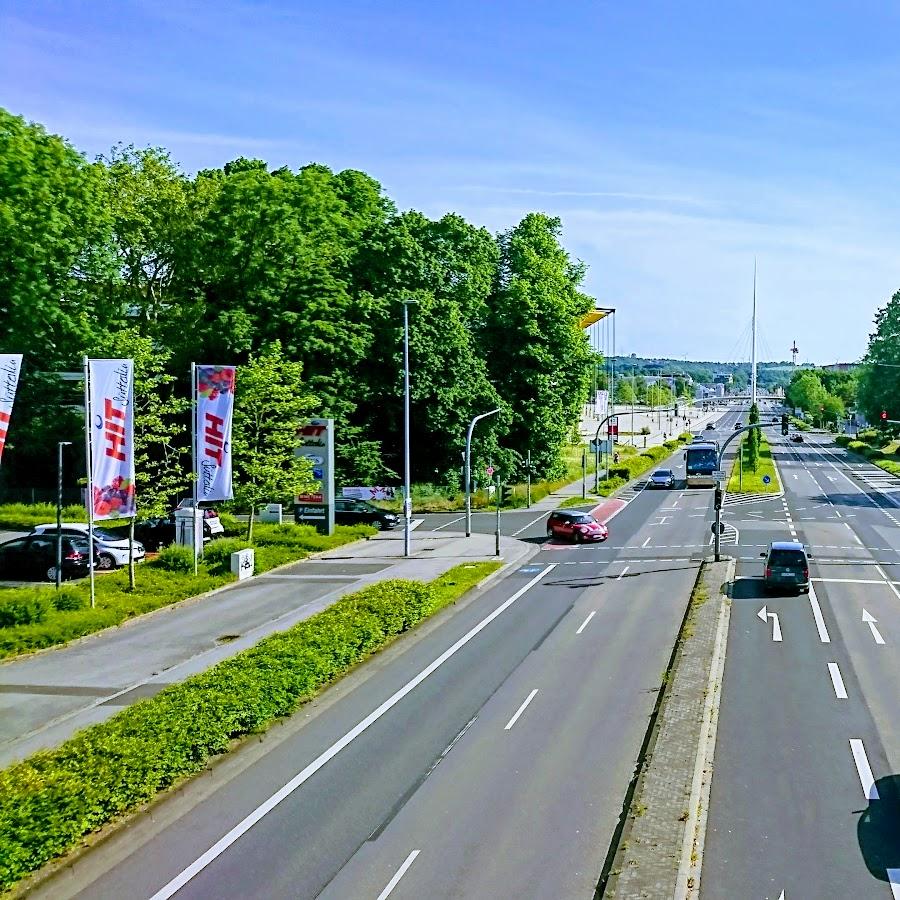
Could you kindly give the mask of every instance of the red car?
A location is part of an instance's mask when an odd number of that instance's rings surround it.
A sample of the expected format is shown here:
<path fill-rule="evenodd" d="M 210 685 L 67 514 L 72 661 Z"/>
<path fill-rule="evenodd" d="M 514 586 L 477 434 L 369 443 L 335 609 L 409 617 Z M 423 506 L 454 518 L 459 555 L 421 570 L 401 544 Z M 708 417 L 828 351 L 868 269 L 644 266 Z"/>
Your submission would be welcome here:
<path fill-rule="evenodd" d="M 550 514 L 547 524 L 547 536 L 565 538 L 571 540 L 576 543 L 605 541 L 609 535 L 607 526 L 596 521 L 590 514 L 581 511 L 557 510 Z"/>

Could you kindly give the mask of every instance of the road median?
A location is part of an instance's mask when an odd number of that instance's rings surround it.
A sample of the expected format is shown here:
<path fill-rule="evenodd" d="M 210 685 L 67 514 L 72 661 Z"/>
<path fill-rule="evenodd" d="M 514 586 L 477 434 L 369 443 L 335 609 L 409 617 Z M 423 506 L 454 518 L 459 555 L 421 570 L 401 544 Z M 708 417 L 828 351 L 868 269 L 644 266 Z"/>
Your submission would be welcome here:
<path fill-rule="evenodd" d="M 596 895 L 606 898 L 674 897 L 680 900 L 699 897 L 703 845 L 731 601 L 726 594 L 734 573 L 734 560 L 703 563 L 663 682 L 638 763 L 636 778 L 626 798 L 622 819 L 612 844 Z"/>

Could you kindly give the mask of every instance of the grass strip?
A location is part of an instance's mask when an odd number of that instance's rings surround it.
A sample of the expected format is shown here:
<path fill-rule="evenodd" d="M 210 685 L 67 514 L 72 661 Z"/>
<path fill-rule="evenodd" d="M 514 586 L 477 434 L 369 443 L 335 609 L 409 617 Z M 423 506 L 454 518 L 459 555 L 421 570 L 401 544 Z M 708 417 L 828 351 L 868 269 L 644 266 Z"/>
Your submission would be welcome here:
<path fill-rule="evenodd" d="M 758 465 L 755 472 L 749 468 L 748 457 L 748 448 L 746 442 L 746 434 L 742 435 L 738 452 L 733 464 L 726 491 L 731 494 L 748 493 L 777 493 L 781 491 L 780 481 L 768 441 L 760 428 L 759 436 L 760 440 Z M 767 485 L 763 479 L 768 474 L 770 481 Z M 743 473 L 741 473 L 741 462 L 743 458 Z"/>
<path fill-rule="evenodd" d="M 152 560 L 137 566 L 135 591 L 129 591 L 127 569 L 101 574 L 96 578 L 96 608 L 90 609 L 90 589 L 87 579 L 66 584 L 58 595 L 51 584 L 0 589 L 0 659 L 62 644 L 155 610 L 213 590 L 235 580 L 230 571 L 230 553 L 248 546 L 255 548 L 256 575 L 280 565 L 308 557 L 310 553 L 331 549 L 376 533 L 375 529 L 365 526 L 337 526 L 333 535 L 320 535 L 311 525 L 257 525 L 252 545 L 239 538 L 227 538 L 208 543 L 197 577 L 193 575 L 189 549 L 185 548 L 186 571 L 167 568 L 165 559 Z M 236 530 L 243 526 L 226 518 L 230 527 Z"/>
<path fill-rule="evenodd" d="M 455 601 L 501 565 L 497 561 L 458 565 L 430 583 L 396 580 L 374 584 L 341 598 L 334 605 L 288 630 L 263 639 L 255 646 L 147 700 L 133 704 L 104 723 L 88 727 L 54 750 L 43 751 L 0 771 L 0 889 L 8 889 L 51 860 L 75 848 L 83 837 L 146 802 L 179 780 L 203 770 L 213 756 L 229 751 L 235 739 L 267 729 L 274 721 L 291 713 L 363 660 L 423 620 Z"/>

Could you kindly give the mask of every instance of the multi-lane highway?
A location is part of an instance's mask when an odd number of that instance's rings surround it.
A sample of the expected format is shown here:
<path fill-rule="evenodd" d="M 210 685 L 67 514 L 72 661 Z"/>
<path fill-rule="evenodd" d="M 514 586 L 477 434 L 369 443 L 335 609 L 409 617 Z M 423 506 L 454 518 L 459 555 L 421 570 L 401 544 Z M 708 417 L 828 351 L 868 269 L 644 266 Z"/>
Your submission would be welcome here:
<path fill-rule="evenodd" d="M 525 512 L 505 521 L 504 532 L 541 542 L 541 550 L 525 567 L 394 645 L 260 741 L 247 747 L 96 850 L 46 890 L 55 897 L 364 897 L 591 897 L 620 817 L 637 757 L 701 559 L 708 553 L 712 491 L 648 491 L 638 484 L 610 524 L 610 540 L 603 545 L 571 546 L 544 541 L 545 517 Z M 720 422 L 724 438 L 740 413 L 730 412 Z M 670 464 L 681 471 L 680 453 Z"/>
<path fill-rule="evenodd" d="M 785 497 L 763 503 L 735 506 L 730 513 L 740 532 L 738 572 L 729 634 L 701 888 L 702 898 L 764 898 L 794 900 L 900 897 L 900 498 L 895 480 L 870 464 L 855 462 L 824 437 L 811 435 L 800 445 L 779 438 L 774 449 L 784 482 Z M 810 596 L 764 597 L 761 589 L 762 553 L 770 540 L 801 539 L 813 555 Z M 770 615 L 758 616 L 763 605 L 778 617 L 780 636 Z"/>

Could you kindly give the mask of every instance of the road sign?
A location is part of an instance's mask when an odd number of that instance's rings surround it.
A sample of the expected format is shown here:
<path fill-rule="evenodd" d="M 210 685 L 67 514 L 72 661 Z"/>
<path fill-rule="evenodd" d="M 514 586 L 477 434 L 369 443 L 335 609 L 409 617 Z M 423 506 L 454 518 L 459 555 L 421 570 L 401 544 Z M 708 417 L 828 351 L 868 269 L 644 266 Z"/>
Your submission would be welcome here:
<path fill-rule="evenodd" d="M 767 474 L 765 475 L 764 475 L 762 479 L 763 483 L 767 485 L 771 483 L 771 477 Z"/>
<path fill-rule="evenodd" d="M 718 481 L 724 481 L 726 477 L 726 473 L 722 470 L 714 470 L 712 474 L 714 479 Z"/>
<path fill-rule="evenodd" d="M 720 535 L 725 533 L 725 527 L 724 523 L 718 522 L 718 532 Z M 716 527 L 717 523 L 713 522 L 710 527 L 713 534 L 717 533 L 716 532 Z"/>
<path fill-rule="evenodd" d="M 486 467 L 486 473 L 488 476 L 492 476 L 494 474 L 495 470 L 493 466 L 490 466 Z"/>

